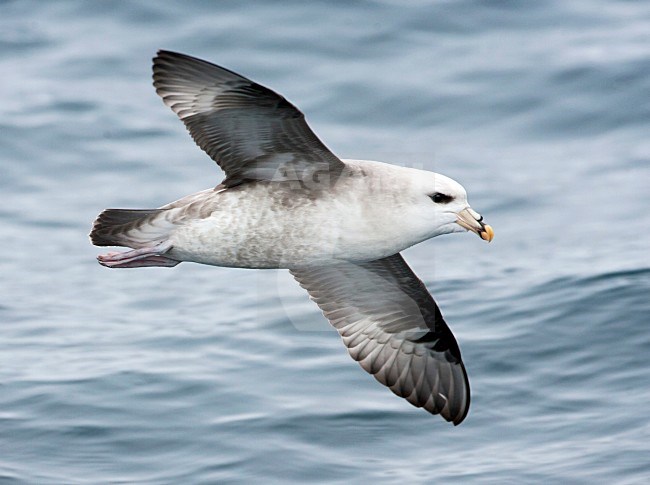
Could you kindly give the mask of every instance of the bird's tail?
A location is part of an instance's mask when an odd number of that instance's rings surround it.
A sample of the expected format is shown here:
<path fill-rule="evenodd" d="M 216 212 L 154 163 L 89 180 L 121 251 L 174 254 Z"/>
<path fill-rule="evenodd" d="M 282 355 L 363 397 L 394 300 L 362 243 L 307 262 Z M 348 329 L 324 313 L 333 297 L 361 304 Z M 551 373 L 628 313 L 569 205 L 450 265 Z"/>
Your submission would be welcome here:
<path fill-rule="evenodd" d="M 106 209 L 95 219 L 90 235 L 91 242 L 97 246 L 122 246 L 136 248 L 147 246 L 165 239 L 168 231 L 167 224 L 156 224 L 165 209 Z M 154 228 L 159 230 L 152 230 Z"/>

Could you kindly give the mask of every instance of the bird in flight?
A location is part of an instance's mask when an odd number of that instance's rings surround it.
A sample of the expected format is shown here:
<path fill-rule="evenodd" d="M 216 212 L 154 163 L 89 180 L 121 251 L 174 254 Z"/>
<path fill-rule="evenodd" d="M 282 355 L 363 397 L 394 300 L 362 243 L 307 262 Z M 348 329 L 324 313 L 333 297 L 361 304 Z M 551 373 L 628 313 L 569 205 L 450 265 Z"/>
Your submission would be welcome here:
<path fill-rule="evenodd" d="M 220 66 L 180 53 L 160 50 L 153 60 L 153 84 L 166 105 L 183 121 L 193 139 L 225 172 L 225 179 L 218 185 L 155 209 L 106 209 L 96 218 L 89 238 L 95 246 L 124 246 L 132 249 L 98 256 L 99 263 L 109 268 L 172 267 L 184 261 L 230 268 L 287 268 L 338 331 L 352 358 L 396 395 L 457 425 L 467 416 L 471 391 L 459 347 L 429 291 L 400 255 L 400 251 L 437 235 L 470 231 L 491 242 L 494 232 L 468 204 L 466 191 L 459 183 L 441 174 L 372 161 L 340 159 L 329 150 L 310 129 L 302 112 L 278 93 Z"/>

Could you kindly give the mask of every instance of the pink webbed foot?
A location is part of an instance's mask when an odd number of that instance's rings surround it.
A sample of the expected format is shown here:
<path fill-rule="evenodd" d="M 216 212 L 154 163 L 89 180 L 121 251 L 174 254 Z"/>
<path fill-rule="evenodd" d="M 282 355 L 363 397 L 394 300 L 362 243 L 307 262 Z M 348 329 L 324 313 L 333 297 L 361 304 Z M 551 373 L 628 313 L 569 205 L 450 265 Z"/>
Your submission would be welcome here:
<path fill-rule="evenodd" d="M 124 252 L 111 252 L 97 257 L 98 262 L 102 265 L 111 268 L 161 267 L 173 267 L 181 262 L 164 256 L 164 253 L 168 252 L 172 247 L 171 243 L 165 242 L 155 246 L 142 248 Z"/>

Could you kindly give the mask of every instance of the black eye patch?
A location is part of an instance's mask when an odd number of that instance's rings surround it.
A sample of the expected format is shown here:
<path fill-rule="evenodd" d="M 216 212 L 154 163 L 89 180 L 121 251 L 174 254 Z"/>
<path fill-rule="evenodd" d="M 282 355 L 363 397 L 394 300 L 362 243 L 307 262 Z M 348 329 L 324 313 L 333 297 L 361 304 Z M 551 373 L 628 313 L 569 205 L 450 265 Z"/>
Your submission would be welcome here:
<path fill-rule="evenodd" d="M 446 204 L 450 202 L 454 199 L 453 197 L 442 193 L 437 192 L 430 196 L 430 197 L 434 203 Z"/>

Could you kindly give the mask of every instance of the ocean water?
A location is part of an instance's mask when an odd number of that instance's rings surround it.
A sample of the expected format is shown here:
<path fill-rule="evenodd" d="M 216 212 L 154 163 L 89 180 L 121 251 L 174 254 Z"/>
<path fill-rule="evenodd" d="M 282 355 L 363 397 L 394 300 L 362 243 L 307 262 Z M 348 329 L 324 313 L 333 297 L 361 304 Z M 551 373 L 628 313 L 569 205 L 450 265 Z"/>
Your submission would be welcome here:
<path fill-rule="evenodd" d="M 0 1 L 0 195 L 0 484 L 191 483 L 427 483 L 454 480 L 464 483 L 649 483 L 650 474 L 650 3 L 641 1 L 588 0 L 535 2 L 493 1 L 208 2 L 40 2 Z M 219 63 L 279 91 L 304 111 L 313 130 L 341 157 L 373 159 L 439 171 L 464 183 L 472 204 L 496 230 L 490 246 L 470 234 L 432 239 L 404 252 L 408 262 L 431 289 L 460 344 L 472 386 L 472 406 L 466 420 L 457 428 L 395 397 L 351 360 L 334 330 L 285 271 L 234 270 L 184 263 L 172 269 L 109 270 L 98 265 L 87 235 L 95 215 L 107 207 L 154 207 L 218 183 L 223 174 L 196 146 L 151 87 L 150 59 L 159 48 L 181 51 Z"/>

